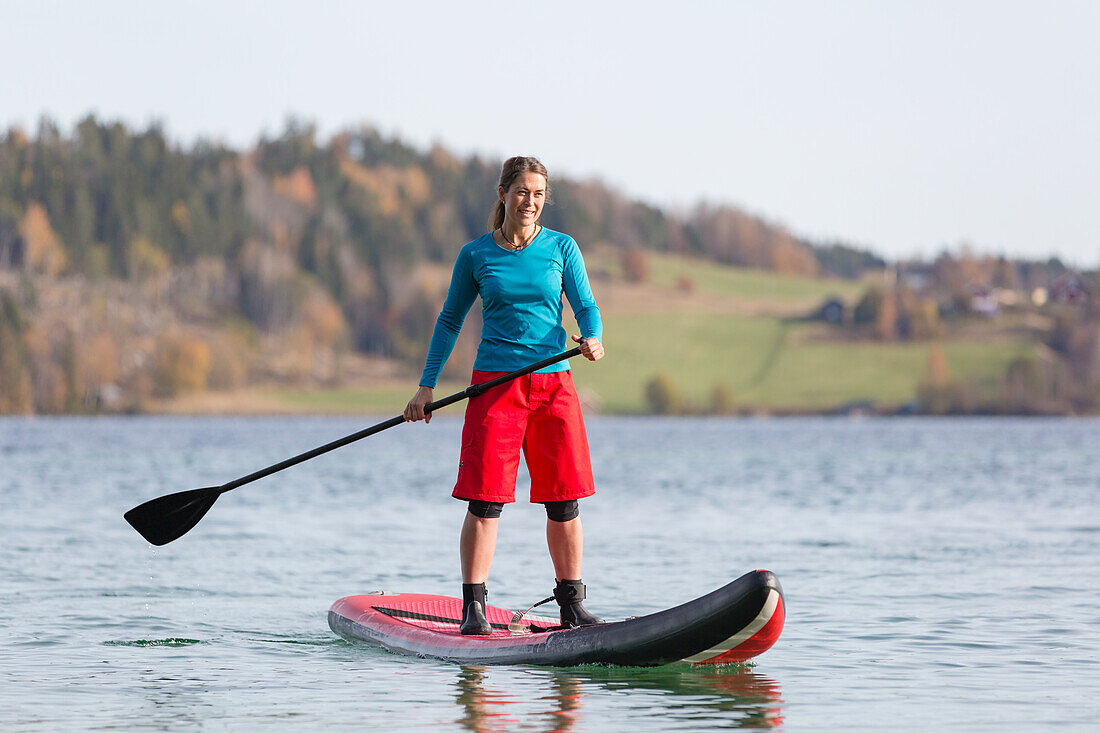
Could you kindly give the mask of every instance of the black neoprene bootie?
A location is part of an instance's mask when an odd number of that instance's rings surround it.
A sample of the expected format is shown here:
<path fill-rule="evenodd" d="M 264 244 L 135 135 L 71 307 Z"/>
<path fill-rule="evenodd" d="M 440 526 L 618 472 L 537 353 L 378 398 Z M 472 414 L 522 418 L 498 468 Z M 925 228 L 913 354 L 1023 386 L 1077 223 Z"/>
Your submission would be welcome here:
<path fill-rule="evenodd" d="M 486 602 L 487 592 L 485 583 L 471 584 L 464 583 L 462 587 L 463 591 L 463 617 L 459 632 L 464 635 L 488 635 L 492 634 L 492 628 L 486 617 Z"/>
<path fill-rule="evenodd" d="M 581 579 L 575 580 L 558 580 L 554 592 L 554 597 L 560 607 L 560 613 L 561 625 L 567 627 L 588 626 L 605 623 L 602 619 L 592 614 L 584 608 L 581 602 L 586 598 L 586 588 Z"/>

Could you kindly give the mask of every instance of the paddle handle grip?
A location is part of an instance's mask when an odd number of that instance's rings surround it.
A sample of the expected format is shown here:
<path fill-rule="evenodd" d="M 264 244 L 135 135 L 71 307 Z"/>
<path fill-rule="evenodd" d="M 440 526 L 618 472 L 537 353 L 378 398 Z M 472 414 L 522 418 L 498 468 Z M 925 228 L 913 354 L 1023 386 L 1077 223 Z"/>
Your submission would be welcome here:
<path fill-rule="evenodd" d="M 227 483 L 218 488 L 220 494 L 265 477 L 318 456 L 406 422 L 404 416 L 400 415 L 342 438 Z M 471 386 L 460 392 L 433 402 L 426 406 L 425 412 L 428 413 L 459 401 L 479 395 L 489 389 L 563 360 L 580 355 L 580 348 L 578 347 L 481 384 Z"/>

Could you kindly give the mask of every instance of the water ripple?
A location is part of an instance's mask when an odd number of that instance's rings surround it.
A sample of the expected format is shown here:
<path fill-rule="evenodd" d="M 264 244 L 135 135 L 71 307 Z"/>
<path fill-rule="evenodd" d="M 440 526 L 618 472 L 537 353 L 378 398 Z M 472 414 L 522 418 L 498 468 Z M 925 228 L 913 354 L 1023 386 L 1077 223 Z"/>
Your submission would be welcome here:
<path fill-rule="evenodd" d="M 612 619 L 648 613 L 700 596 L 751 568 L 768 567 L 783 581 L 788 603 L 785 635 L 754 667 L 699 671 L 679 664 L 656 669 L 472 668 L 402 657 L 346 643 L 327 632 L 325 609 L 341 595 L 378 589 L 457 592 L 457 544 L 462 505 L 449 498 L 461 420 L 441 416 L 427 429 L 395 429 L 231 493 L 185 538 L 154 551 L 120 519 L 125 509 L 161 493 L 218 484 L 363 427 L 357 419 L 208 418 L 0 419 L 0 679 L 0 726 L 7 730 L 94 728 L 248 728 L 281 723 L 304 729 L 352 728 L 648 731 L 744 727 L 828 730 L 1086 728 L 1100 716 L 1096 568 L 1100 566 L 1100 478 L 1092 456 L 1100 442 L 1100 420 L 753 420 L 594 418 L 588 424 L 599 493 L 582 503 L 586 538 L 585 573 L 591 607 Z M 520 608 L 546 596 L 555 578 L 545 550 L 543 513 L 523 501 L 505 509 L 491 581 L 495 603 Z M 520 496 L 530 483 L 521 469 Z"/>

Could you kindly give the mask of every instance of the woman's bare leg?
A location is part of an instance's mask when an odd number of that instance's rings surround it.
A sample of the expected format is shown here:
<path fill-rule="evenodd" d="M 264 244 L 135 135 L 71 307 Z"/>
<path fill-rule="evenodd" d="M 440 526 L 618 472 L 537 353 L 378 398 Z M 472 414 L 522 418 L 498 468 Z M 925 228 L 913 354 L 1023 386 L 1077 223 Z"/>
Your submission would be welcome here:
<path fill-rule="evenodd" d="M 499 518 L 481 518 L 467 511 L 462 527 L 460 538 L 461 571 L 464 583 L 470 584 L 486 582 L 495 551 Z"/>
<path fill-rule="evenodd" d="M 571 579 L 576 580 L 582 577 L 581 572 L 583 548 L 583 533 L 580 517 L 564 522 L 558 522 L 548 519 L 546 530 L 547 542 L 557 580 Z"/>

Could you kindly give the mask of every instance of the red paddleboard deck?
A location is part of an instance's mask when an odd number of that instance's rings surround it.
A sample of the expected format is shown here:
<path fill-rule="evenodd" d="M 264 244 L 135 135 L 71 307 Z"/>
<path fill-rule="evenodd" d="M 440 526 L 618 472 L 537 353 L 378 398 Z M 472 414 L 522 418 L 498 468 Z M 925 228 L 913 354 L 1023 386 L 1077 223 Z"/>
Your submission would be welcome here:
<path fill-rule="evenodd" d="M 640 617 L 581 628 L 550 630 L 557 619 L 527 616 L 521 622 L 522 630 L 508 631 L 514 612 L 490 606 L 486 613 L 494 632 L 487 636 L 461 636 L 461 599 L 443 596 L 399 593 L 382 593 L 344 597 L 333 604 L 328 613 L 329 628 L 348 641 L 370 644 L 396 653 L 478 664 L 528 664 L 554 666 L 605 664 L 628 666 L 653 666 L 679 661 L 712 665 L 742 662 L 763 653 L 773 645 L 782 631 L 786 611 L 781 586 L 773 572 L 757 569 L 711 593 L 677 607 Z"/>

